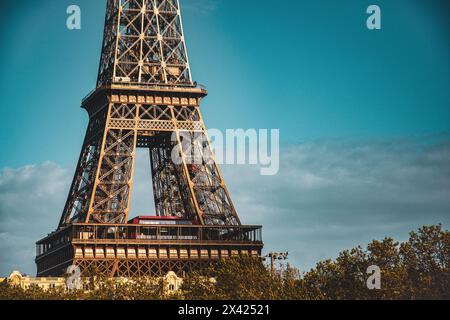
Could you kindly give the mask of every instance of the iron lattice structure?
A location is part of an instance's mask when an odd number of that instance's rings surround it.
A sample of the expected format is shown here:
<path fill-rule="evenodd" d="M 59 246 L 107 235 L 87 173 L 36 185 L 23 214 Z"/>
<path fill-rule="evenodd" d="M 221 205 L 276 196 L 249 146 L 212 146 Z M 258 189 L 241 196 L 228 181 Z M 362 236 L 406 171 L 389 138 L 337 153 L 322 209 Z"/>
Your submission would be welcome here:
<path fill-rule="evenodd" d="M 64 268 L 74 263 L 85 273 L 92 269 L 109 276 L 160 275 L 168 271 L 186 272 L 225 257 L 244 254 L 259 255 L 262 249 L 261 228 L 242 226 L 212 152 L 200 109 L 200 101 L 208 92 L 193 83 L 185 42 L 179 4 L 178 0 L 108 0 L 101 58 L 96 89 L 83 100 L 82 107 L 88 112 L 90 120 L 72 185 L 57 231 L 39 242 L 37 256 L 38 276 L 60 275 Z M 155 229 L 128 224 L 137 147 L 149 150 L 156 211 L 158 217 L 175 217 L 193 224 L 182 229 L 159 226 Z M 88 228 L 83 232 L 74 232 L 74 225 Z M 205 235 L 203 227 L 212 227 Z M 133 233 L 127 232 L 131 228 L 135 228 Z"/>

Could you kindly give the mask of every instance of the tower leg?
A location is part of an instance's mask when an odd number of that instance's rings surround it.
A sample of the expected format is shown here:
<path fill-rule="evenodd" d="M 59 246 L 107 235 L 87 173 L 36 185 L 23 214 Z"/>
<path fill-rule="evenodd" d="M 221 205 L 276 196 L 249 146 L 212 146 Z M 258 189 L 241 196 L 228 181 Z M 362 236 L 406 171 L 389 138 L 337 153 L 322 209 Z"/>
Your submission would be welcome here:
<path fill-rule="evenodd" d="M 97 174 L 96 179 L 91 197 L 90 205 L 86 223 L 126 223 L 128 219 L 133 182 L 134 170 L 137 142 L 137 133 L 139 118 L 139 105 L 133 104 L 110 104 L 109 113 Z M 127 123 L 129 128 L 124 129 L 111 127 L 111 118 L 119 116 Z"/>

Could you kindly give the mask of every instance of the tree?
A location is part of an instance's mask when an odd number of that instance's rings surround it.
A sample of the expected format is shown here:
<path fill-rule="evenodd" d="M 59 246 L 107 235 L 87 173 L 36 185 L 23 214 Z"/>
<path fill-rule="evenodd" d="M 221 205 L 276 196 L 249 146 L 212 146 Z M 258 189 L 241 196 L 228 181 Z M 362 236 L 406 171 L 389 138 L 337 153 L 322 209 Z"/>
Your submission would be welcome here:
<path fill-rule="evenodd" d="M 195 271 L 188 274 L 184 280 L 181 289 L 182 293 L 181 294 L 184 299 L 193 300 L 217 300 L 221 298 L 218 293 L 216 286 L 216 281 L 207 275 L 210 272 L 205 272 L 201 273 Z"/>
<path fill-rule="evenodd" d="M 442 230 L 442 225 L 427 227 L 423 227 L 416 232 L 412 232 L 408 241 L 401 244 L 390 238 L 386 238 L 382 241 L 374 241 L 364 250 L 360 247 L 347 251 L 342 252 L 335 261 L 328 260 L 317 264 L 316 268 L 303 275 L 300 284 L 301 291 L 299 295 L 307 299 L 408 299 L 450 299 L 450 235 L 449 231 Z M 367 276 L 365 272 L 370 265 L 376 265 L 381 269 L 382 281 L 382 290 L 369 290 L 365 283 Z"/>
<path fill-rule="evenodd" d="M 408 277 L 409 290 L 408 294 L 411 299 L 450 299 L 450 231 L 442 231 L 442 225 L 437 226 L 423 227 L 417 232 L 411 232 L 409 241 L 401 245 L 400 250 L 400 256 Z"/>
<path fill-rule="evenodd" d="M 264 265 L 260 259 L 249 257 L 223 259 L 219 263 L 200 273 L 193 273 L 186 278 L 182 287 L 183 294 L 186 299 L 209 299 L 232 300 L 273 300 L 282 299 L 284 293 L 283 286 L 283 282 L 281 277 L 272 277 L 269 271 Z"/>

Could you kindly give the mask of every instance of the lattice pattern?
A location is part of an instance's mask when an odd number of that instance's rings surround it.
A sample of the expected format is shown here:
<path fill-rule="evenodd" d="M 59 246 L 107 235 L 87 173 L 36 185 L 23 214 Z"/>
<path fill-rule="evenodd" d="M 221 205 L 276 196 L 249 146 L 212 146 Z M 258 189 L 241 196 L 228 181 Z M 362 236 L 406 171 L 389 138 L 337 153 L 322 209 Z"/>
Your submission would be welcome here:
<path fill-rule="evenodd" d="M 177 217 L 184 218 L 188 220 L 194 220 L 197 216 L 194 204 L 192 201 L 192 196 L 189 191 L 188 181 L 183 173 L 183 167 L 174 163 L 171 158 L 171 154 L 173 147 L 170 133 L 161 133 L 156 138 L 150 149 L 152 172 L 152 177 L 154 189 L 154 196 L 157 215 L 162 216 Z"/>
<path fill-rule="evenodd" d="M 141 132 L 147 132 L 143 146 L 150 147 L 156 214 L 163 216 L 178 216 L 207 225 L 240 225 L 239 220 L 219 171 L 217 164 L 211 158 L 212 151 L 205 133 L 199 108 L 187 106 L 162 106 L 125 103 L 113 103 L 107 108 L 108 114 L 104 111 L 98 114 L 92 119 L 78 169 L 61 224 L 67 224 L 71 222 L 125 223 L 128 218 L 133 181 L 134 163 Z M 192 144 L 183 143 L 183 148 L 179 148 L 182 164 L 175 164 L 172 160 L 172 152 L 176 144 L 181 141 L 187 134 Z M 110 119 L 105 131 L 106 118 Z M 152 137 L 148 137 L 148 132 L 153 132 Z"/>
<path fill-rule="evenodd" d="M 136 112 L 137 106 L 133 104 L 113 104 L 111 108 L 111 118 L 126 119 L 133 119 L 133 121 L 136 117 Z"/>
<path fill-rule="evenodd" d="M 181 277 L 186 273 L 196 270 L 201 270 L 218 261 L 200 260 L 116 260 L 103 260 L 99 259 L 87 260 L 82 260 L 75 260 L 74 264 L 80 267 L 82 277 L 88 277 L 94 274 L 107 277 L 124 277 L 128 278 L 149 277 L 163 277 L 171 270 Z"/>
<path fill-rule="evenodd" d="M 143 105 L 140 109 L 140 118 L 143 120 L 168 121 L 166 120 L 172 121 L 172 117 L 171 115 L 170 108 L 166 106 L 150 105 Z"/>
<path fill-rule="evenodd" d="M 177 125 L 178 129 L 184 131 L 203 131 L 203 124 L 200 122 L 178 122 Z"/>
<path fill-rule="evenodd" d="M 171 121 L 140 121 L 138 125 L 139 129 L 144 130 L 165 131 L 173 131 L 175 130 L 175 126 L 173 122 Z"/>
<path fill-rule="evenodd" d="M 101 59 L 99 69 L 98 81 L 97 82 L 99 87 L 108 83 L 111 83 L 114 71 L 115 61 L 115 53 L 117 37 L 118 35 L 117 24 L 119 12 L 119 7 L 120 3 L 116 0 L 108 0 L 107 3 L 104 32 L 102 50 Z"/>
<path fill-rule="evenodd" d="M 195 121 L 197 122 L 200 121 L 200 112 L 198 108 L 197 107 L 183 106 L 178 106 L 173 108 L 174 112 L 174 116 L 175 118 L 178 122 Z"/>
<path fill-rule="evenodd" d="M 67 224 L 73 222 L 84 222 L 89 208 L 89 199 L 95 182 L 98 163 L 100 155 L 107 114 L 105 109 L 92 117 L 89 124 L 75 175 L 63 213 L 61 218 L 60 225 Z"/>
<path fill-rule="evenodd" d="M 124 129 L 133 130 L 136 126 L 136 121 L 134 120 L 127 120 L 111 119 L 109 123 L 109 127 L 117 129 Z"/>
<path fill-rule="evenodd" d="M 178 0 L 108 0 L 107 12 L 105 20 L 104 41 L 98 79 L 98 87 L 112 83 L 135 84 L 193 85 L 186 48 Z"/>
<path fill-rule="evenodd" d="M 101 163 L 100 169 L 97 175 L 97 179 L 93 194 L 93 198 L 89 212 L 88 222 L 107 223 L 125 223 L 127 220 L 132 184 L 132 177 L 137 139 L 137 132 L 129 130 L 120 130 L 110 129 L 107 133 Z"/>
<path fill-rule="evenodd" d="M 179 107 L 173 107 L 175 116 L 172 118 L 171 107 L 166 106 L 150 105 L 122 104 L 113 104 L 111 108 L 111 115 L 108 127 L 116 129 L 133 130 L 136 128 L 136 112 L 139 112 L 139 117 L 137 126 L 139 130 L 168 131 L 175 131 L 177 127 L 181 131 L 204 131 L 203 123 L 200 120 L 200 115 L 198 109 L 194 107 L 183 106 Z M 175 119 L 177 123 L 175 127 Z"/>
<path fill-rule="evenodd" d="M 240 222 L 222 178 L 218 167 L 211 155 L 213 154 L 207 137 L 205 133 L 189 133 L 192 145 L 184 145 L 183 150 L 185 157 L 192 156 L 189 160 L 190 164 L 187 166 L 191 183 L 192 181 L 195 196 L 202 216 L 203 224 L 208 225 L 240 225 Z"/>

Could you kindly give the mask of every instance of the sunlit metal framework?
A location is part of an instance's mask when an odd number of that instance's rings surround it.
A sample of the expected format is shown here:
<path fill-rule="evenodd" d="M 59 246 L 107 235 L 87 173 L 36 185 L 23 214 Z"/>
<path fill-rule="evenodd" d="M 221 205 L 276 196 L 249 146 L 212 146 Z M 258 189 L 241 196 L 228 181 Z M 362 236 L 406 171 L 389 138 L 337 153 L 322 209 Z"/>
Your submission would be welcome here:
<path fill-rule="evenodd" d="M 183 32 L 182 22 L 178 0 L 108 0 L 102 53 L 99 71 L 98 86 L 118 82 L 142 84 L 192 85 L 192 80 Z"/>
<path fill-rule="evenodd" d="M 196 226 L 224 227 L 220 230 L 221 237 L 212 242 L 200 239 L 185 250 L 207 251 L 209 258 L 216 258 L 215 252 L 227 251 L 242 254 L 259 254 L 262 248 L 262 239 L 233 243 L 229 227 L 243 228 L 212 152 L 200 109 L 200 100 L 207 95 L 207 91 L 193 83 L 186 48 L 178 0 L 108 0 L 101 58 L 96 89 L 83 100 L 82 107 L 88 112 L 90 119 L 77 168 L 57 232 L 37 244 L 47 250 L 38 250 L 37 262 L 39 275 L 58 275 L 66 265 L 74 263 L 80 266 L 85 272 L 95 264 L 99 272 L 114 276 L 130 274 L 129 260 L 132 266 L 143 260 L 165 266 L 150 270 L 169 271 L 188 271 L 194 265 L 203 265 L 212 259 L 191 259 L 189 254 L 181 259 L 181 247 L 186 246 L 186 241 L 179 237 L 164 249 L 177 250 L 179 259 L 170 259 L 163 263 L 165 257 L 138 259 L 134 253 L 122 255 L 117 252 L 125 248 L 115 243 L 102 248 L 114 250 L 114 257 L 91 256 L 89 250 L 96 252 L 98 243 L 82 244 L 70 233 L 64 247 L 57 250 L 54 240 L 74 225 L 109 225 L 110 231 L 124 227 L 129 219 L 136 153 L 136 148 L 144 148 L 149 151 L 156 210 L 156 215 L 163 217 L 175 217 L 190 221 Z M 146 244 L 139 243 L 134 249 L 154 250 L 155 239 L 148 239 Z M 126 239 L 125 244 L 134 246 L 136 237 Z M 118 263 L 125 258 L 128 263 Z M 101 246 L 108 239 L 101 239 Z M 114 264 L 122 267 L 111 269 Z M 226 243 L 219 239 L 228 239 Z"/>

